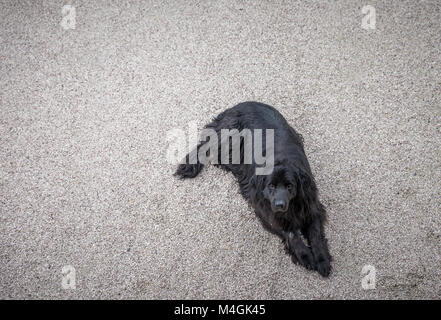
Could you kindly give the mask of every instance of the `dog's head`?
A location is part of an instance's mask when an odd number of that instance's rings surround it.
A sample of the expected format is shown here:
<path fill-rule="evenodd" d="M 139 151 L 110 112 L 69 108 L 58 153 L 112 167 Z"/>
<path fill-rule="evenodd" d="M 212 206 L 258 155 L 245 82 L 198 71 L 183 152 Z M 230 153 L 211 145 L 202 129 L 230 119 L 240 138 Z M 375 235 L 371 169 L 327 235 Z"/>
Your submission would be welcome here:
<path fill-rule="evenodd" d="M 291 200 L 294 199 L 297 193 L 297 187 L 298 183 L 294 172 L 292 172 L 285 167 L 275 167 L 271 175 L 268 175 L 265 180 L 264 187 L 262 192 L 265 199 L 269 202 L 271 206 L 271 210 L 275 213 L 282 213 L 286 212 L 289 208 Z"/>
<path fill-rule="evenodd" d="M 311 200 L 308 198 L 314 195 L 315 185 L 313 180 L 308 173 L 294 166 L 284 164 L 275 166 L 272 174 L 265 176 L 254 176 L 260 181 L 256 186 L 256 188 L 261 191 L 261 195 L 263 195 L 264 200 L 268 202 L 271 208 L 271 211 L 278 214 L 287 212 L 292 205 L 293 208 L 295 204 L 303 206 L 303 202 Z M 258 191 L 254 196 L 258 196 Z"/>

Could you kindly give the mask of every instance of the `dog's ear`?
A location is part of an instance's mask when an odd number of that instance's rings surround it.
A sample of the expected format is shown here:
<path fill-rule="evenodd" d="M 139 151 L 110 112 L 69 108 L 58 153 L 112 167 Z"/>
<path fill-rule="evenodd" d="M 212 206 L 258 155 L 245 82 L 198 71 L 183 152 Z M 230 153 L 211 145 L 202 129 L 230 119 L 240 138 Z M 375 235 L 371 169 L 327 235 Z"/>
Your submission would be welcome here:
<path fill-rule="evenodd" d="M 317 194 L 317 190 L 314 179 L 311 175 L 306 172 L 300 169 L 295 176 L 297 183 L 297 199 L 299 203 L 303 203 L 303 207 L 309 207 L 310 204 L 316 200 Z"/>
<path fill-rule="evenodd" d="M 254 188 L 262 191 L 265 187 L 266 177 L 265 175 L 255 175 L 251 178 L 250 182 L 252 187 Z"/>
<path fill-rule="evenodd" d="M 304 171 L 300 170 L 299 170 L 296 176 L 297 183 L 297 187 L 298 193 L 302 198 L 304 198 L 308 192 L 310 187 L 310 180 L 308 176 Z"/>
<path fill-rule="evenodd" d="M 266 184 L 266 176 L 264 175 L 255 175 L 250 179 L 249 186 L 249 192 L 250 200 L 255 203 L 262 200 L 263 198 L 263 192 L 265 188 Z"/>

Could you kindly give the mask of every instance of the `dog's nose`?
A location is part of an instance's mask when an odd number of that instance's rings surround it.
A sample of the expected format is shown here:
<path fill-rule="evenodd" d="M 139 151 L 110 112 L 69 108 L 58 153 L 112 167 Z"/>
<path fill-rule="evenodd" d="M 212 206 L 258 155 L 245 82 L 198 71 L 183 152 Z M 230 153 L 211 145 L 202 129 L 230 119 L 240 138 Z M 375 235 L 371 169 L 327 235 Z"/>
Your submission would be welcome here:
<path fill-rule="evenodd" d="M 284 209 L 285 207 L 285 201 L 281 200 L 276 200 L 275 203 L 275 207 L 278 209 Z"/>

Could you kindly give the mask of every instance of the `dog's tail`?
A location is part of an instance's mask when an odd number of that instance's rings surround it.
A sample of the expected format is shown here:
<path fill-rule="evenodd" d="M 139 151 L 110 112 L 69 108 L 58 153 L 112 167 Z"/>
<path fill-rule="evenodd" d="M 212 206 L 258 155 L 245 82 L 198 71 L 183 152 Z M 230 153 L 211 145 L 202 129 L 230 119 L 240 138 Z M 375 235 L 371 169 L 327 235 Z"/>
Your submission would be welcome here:
<path fill-rule="evenodd" d="M 192 153 L 196 151 L 196 155 L 195 158 L 197 158 L 197 152 L 202 144 L 199 144 L 196 149 L 185 157 L 185 163 L 180 163 L 174 175 L 180 178 L 181 179 L 193 178 L 197 176 L 203 168 L 204 164 L 199 161 L 199 159 L 196 159 L 196 163 L 190 163 L 190 158 Z"/>

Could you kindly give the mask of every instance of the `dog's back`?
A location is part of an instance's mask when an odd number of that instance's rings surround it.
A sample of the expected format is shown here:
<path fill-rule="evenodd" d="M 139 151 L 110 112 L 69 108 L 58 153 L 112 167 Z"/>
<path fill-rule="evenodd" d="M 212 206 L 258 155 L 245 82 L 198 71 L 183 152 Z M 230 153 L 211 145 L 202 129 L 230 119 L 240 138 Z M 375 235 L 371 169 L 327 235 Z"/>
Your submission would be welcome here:
<path fill-rule="evenodd" d="M 273 107 L 262 103 L 249 101 L 237 105 L 224 111 L 216 118 L 225 124 L 229 122 L 234 123 L 235 129 L 243 128 L 252 129 L 276 129 L 278 130 L 283 129 L 288 130 L 290 126 L 280 112 Z"/>
<path fill-rule="evenodd" d="M 206 127 L 212 127 L 228 129 L 236 129 L 240 130 L 245 129 L 273 129 L 274 131 L 276 142 L 286 148 L 292 143 L 298 146 L 304 153 L 303 137 L 291 127 L 287 121 L 278 110 L 271 106 L 260 102 L 248 101 L 239 104 L 222 112 L 213 122 L 214 126 L 209 125 Z"/>
<path fill-rule="evenodd" d="M 263 130 L 263 149 L 266 149 L 265 130 L 271 129 L 274 130 L 274 150 L 275 158 L 282 160 L 285 154 L 295 154 L 304 165 L 305 170 L 309 171 L 309 165 L 306 157 L 304 154 L 303 137 L 292 128 L 280 112 L 271 106 L 260 102 L 248 101 L 236 105 L 222 112 L 204 127 L 215 130 L 221 142 L 221 131 L 225 129 L 230 130 L 234 129 L 241 131 L 244 129 L 254 130 L 259 129 Z M 203 164 L 199 162 L 195 164 L 190 164 L 188 162 L 179 166 L 176 175 L 182 178 L 193 178 L 202 170 Z M 224 169 L 231 171 L 236 175 L 241 176 L 244 169 L 254 172 L 255 163 L 251 163 L 251 167 L 231 164 L 223 165 L 219 159 L 220 166 Z M 198 149 L 205 143 L 203 142 L 195 148 Z M 244 157 L 242 148 L 240 158 Z M 219 158 L 221 153 L 219 152 Z"/>

